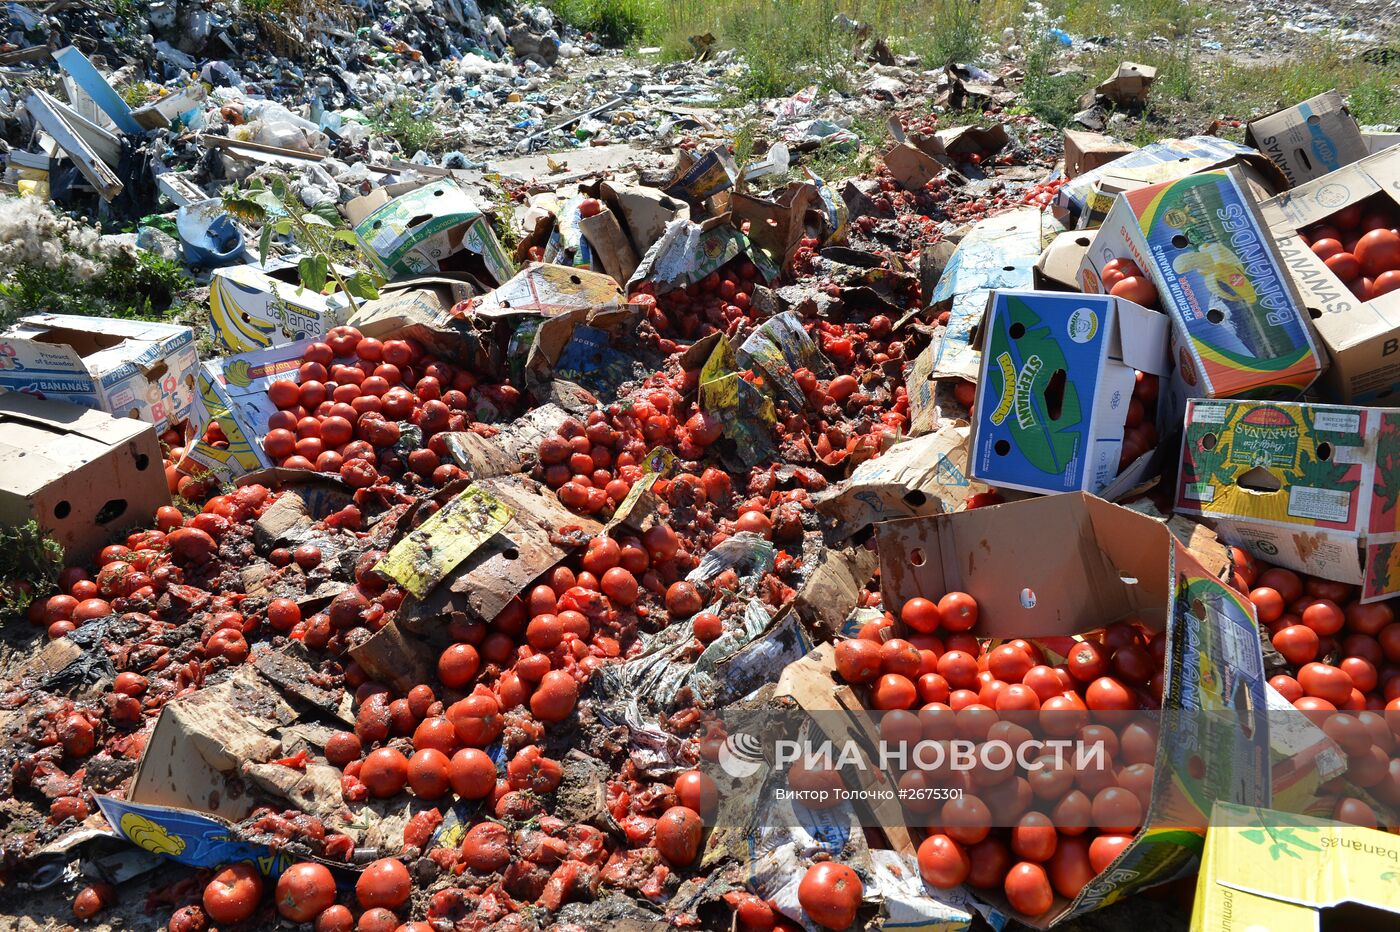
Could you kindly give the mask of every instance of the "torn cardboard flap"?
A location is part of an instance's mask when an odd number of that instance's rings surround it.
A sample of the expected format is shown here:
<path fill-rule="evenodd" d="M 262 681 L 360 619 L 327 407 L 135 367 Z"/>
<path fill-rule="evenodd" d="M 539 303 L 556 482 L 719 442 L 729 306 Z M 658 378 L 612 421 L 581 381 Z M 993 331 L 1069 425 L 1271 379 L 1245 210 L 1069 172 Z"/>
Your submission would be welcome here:
<path fill-rule="evenodd" d="M 622 228 L 616 215 L 606 208 L 595 215 L 579 219 L 580 234 L 589 242 L 595 262 L 600 263 L 605 271 L 620 285 L 625 284 L 634 272 L 639 261 L 638 254 Z"/>
<path fill-rule="evenodd" d="M 398 582 L 417 598 L 422 599 L 457 566 L 485 542 L 509 523 L 512 513 L 508 506 L 497 500 L 488 491 L 473 484 L 397 543 L 373 569 Z"/>
<path fill-rule="evenodd" d="M 533 315 L 548 318 L 581 309 L 590 310 L 622 307 L 626 299 L 617 281 L 607 275 L 551 263 L 534 263 L 494 290 L 470 301 L 468 314 L 491 320 L 514 316 Z"/>
<path fill-rule="evenodd" d="M 364 336 L 382 339 L 412 337 L 439 355 L 487 366 L 487 356 L 480 346 L 481 338 L 472 326 L 472 322 L 454 317 L 451 312 L 454 307 L 487 290 L 468 274 L 459 276 L 424 276 L 402 280 L 382 287 L 378 299 L 360 302 L 359 308 L 345 322 L 358 329 Z"/>
<path fill-rule="evenodd" d="M 789 262 L 806 231 L 806 211 L 815 207 L 818 199 L 816 186 L 807 182 L 792 182 L 773 196 L 767 198 L 736 192 L 731 195 L 729 207 L 733 225 L 740 226 L 745 220 L 750 223 L 748 237 L 753 244 L 767 252 L 772 260 L 783 265 Z"/>
<path fill-rule="evenodd" d="M 1120 105 L 1131 106 L 1145 102 L 1149 94 L 1149 90 L 1157 75 L 1157 69 L 1151 66 L 1125 61 L 1119 65 L 1115 74 L 1097 86 L 1094 91 Z"/>
<path fill-rule="evenodd" d="M 1340 93 L 1334 89 L 1247 123 L 1245 142 L 1267 155 L 1282 171 L 1290 188 L 1320 177 L 1366 157 L 1369 153 L 1358 124 Z"/>
<path fill-rule="evenodd" d="M 1003 124 L 999 123 L 986 127 L 972 125 L 952 128 L 938 131 L 935 136 L 943 151 L 953 160 L 964 161 L 971 155 L 991 156 L 997 153 L 1009 143 L 1010 139 Z"/>
<path fill-rule="evenodd" d="M 689 219 L 690 207 L 684 201 L 670 197 L 653 188 L 610 181 L 600 183 L 598 196 L 620 220 L 638 256 L 644 255 L 665 231 L 667 224 L 678 218 Z"/>
<path fill-rule="evenodd" d="M 351 657 L 365 669 L 372 679 L 387 684 L 397 692 L 405 694 L 415 686 L 430 681 L 436 673 L 437 652 L 426 642 L 407 634 L 391 621 L 368 639 L 350 650 Z"/>
<path fill-rule="evenodd" d="M 1036 287 L 1077 292 L 1081 290 L 1079 286 L 1079 269 L 1092 242 L 1092 232 L 1075 230 L 1059 234 L 1041 253 L 1034 266 Z"/>
<path fill-rule="evenodd" d="M 966 423 L 950 423 L 931 433 L 897 443 L 882 455 L 859 465 L 847 479 L 817 494 L 814 499 L 818 512 L 836 521 L 836 534 L 847 537 L 872 524 L 891 519 L 956 511 L 975 491 L 967 472 L 970 428 Z"/>

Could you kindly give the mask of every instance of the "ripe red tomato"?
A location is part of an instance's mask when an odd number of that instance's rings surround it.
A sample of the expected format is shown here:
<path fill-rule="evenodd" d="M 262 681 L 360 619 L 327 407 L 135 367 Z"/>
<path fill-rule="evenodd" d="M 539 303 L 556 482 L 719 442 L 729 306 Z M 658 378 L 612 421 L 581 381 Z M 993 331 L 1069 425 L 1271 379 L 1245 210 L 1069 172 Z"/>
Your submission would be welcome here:
<path fill-rule="evenodd" d="M 959 632 L 968 631 L 976 625 L 978 618 L 978 604 L 972 596 L 962 592 L 951 592 L 944 595 L 937 605 L 942 621 L 943 627 L 950 631 Z"/>
<path fill-rule="evenodd" d="M 431 748 L 416 750 L 408 763 L 408 782 L 415 795 L 423 799 L 436 799 L 446 795 L 451 786 L 450 775 L 450 761 L 446 754 L 439 750 Z"/>
<path fill-rule="evenodd" d="M 263 880 L 256 868 L 247 863 L 238 863 L 226 867 L 217 872 L 203 890 L 203 904 L 205 912 L 217 923 L 230 925 L 247 919 L 256 911 L 263 892 Z"/>
<path fill-rule="evenodd" d="M 1049 817 L 1038 811 L 1031 811 L 1023 815 L 1011 832 L 1011 850 L 1018 857 L 1024 860 L 1036 862 L 1045 862 L 1052 856 L 1057 846 L 1058 833 Z"/>
<path fill-rule="evenodd" d="M 1095 875 L 1090 863 L 1088 854 L 1089 840 L 1082 835 L 1065 834 L 1062 826 L 1062 834 L 1054 854 L 1046 864 L 1051 884 L 1055 892 L 1069 899 L 1076 897 Z"/>
<path fill-rule="evenodd" d="M 880 672 L 880 645 L 874 641 L 862 638 L 855 638 L 839 641 L 835 650 L 835 661 L 838 674 L 848 683 L 864 683 L 872 681 Z"/>
<path fill-rule="evenodd" d="M 917 856 L 921 874 L 926 883 L 938 888 L 947 889 L 961 885 L 967 878 L 971 868 L 970 858 L 961 845 L 945 834 L 932 834 L 923 841 L 918 849 Z"/>
<path fill-rule="evenodd" d="M 718 787 L 713 778 L 699 770 L 689 770 L 682 773 L 677 777 L 674 788 L 679 803 L 703 817 L 710 817 L 718 807 Z"/>
<path fill-rule="evenodd" d="M 451 689 L 463 689 L 476 677 L 481 665 L 480 656 L 474 646 L 464 643 L 450 645 L 440 656 L 437 669 L 439 678 L 444 685 Z"/>
<path fill-rule="evenodd" d="M 371 752 L 366 756 L 360 772 L 360 779 L 374 797 L 383 798 L 395 795 L 402 791 L 408 779 L 408 760 L 395 748 L 381 748 Z"/>
<path fill-rule="evenodd" d="M 1157 304 L 1159 298 L 1157 290 L 1151 280 L 1143 276 L 1129 276 L 1120 281 L 1109 289 L 1109 294 L 1116 297 L 1120 297 L 1140 305 L 1151 308 Z"/>
<path fill-rule="evenodd" d="M 941 616 L 937 604 L 927 599 L 920 597 L 915 597 L 907 601 L 902 608 L 900 616 L 902 621 L 913 630 L 924 633 L 931 633 L 937 630 L 941 624 Z"/>
<path fill-rule="evenodd" d="M 1132 841 L 1132 837 L 1127 835 L 1102 834 L 1090 841 L 1089 852 L 1089 859 L 1091 868 L 1096 875 L 1102 873 L 1109 865 Z"/>
<path fill-rule="evenodd" d="M 676 867 L 686 867 L 693 863 L 699 852 L 704 826 L 695 811 L 683 806 L 672 806 L 656 821 L 654 845 L 666 860 Z"/>
<path fill-rule="evenodd" d="M 1270 623 L 1281 617 L 1285 609 L 1285 601 L 1279 592 L 1266 586 L 1261 586 L 1256 588 L 1249 593 L 1249 599 L 1255 606 L 1259 621 L 1266 624 Z"/>
<path fill-rule="evenodd" d="M 328 868 L 321 864 L 312 862 L 302 862 L 290 866 L 279 878 L 275 891 L 276 906 L 281 916 L 294 922 L 309 922 L 335 902 L 335 881 Z"/>
<path fill-rule="evenodd" d="M 537 689 L 530 697 L 530 708 L 535 717 L 545 722 L 556 722 L 564 720 L 572 713 L 578 697 L 578 683 L 569 673 L 559 670 L 553 670 L 544 675 Z"/>
<path fill-rule="evenodd" d="M 449 775 L 451 787 L 456 794 L 466 799 L 480 799 L 488 796 L 495 790 L 497 779 L 497 769 L 495 764 L 485 752 L 476 748 L 469 748 L 458 751 L 451 757 Z"/>
<path fill-rule="evenodd" d="M 917 699 L 917 690 L 914 684 L 908 677 L 898 674 L 884 674 L 877 682 L 872 692 L 872 703 L 875 708 L 884 711 L 910 709 Z"/>
<path fill-rule="evenodd" d="M 1339 668 L 1323 663 L 1312 662 L 1304 665 L 1299 671 L 1297 679 L 1305 695 L 1328 701 L 1340 708 L 1350 699 L 1353 683 L 1350 676 Z"/>
<path fill-rule="evenodd" d="M 1368 276 L 1378 276 L 1384 272 L 1400 269 L 1400 236 L 1391 230 L 1382 228 L 1372 230 L 1361 236 L 1354 251 L 1361 270 Z"/>
<path fill-rule="evenodd" d="M 1275 567 L 1267 570 L 1258 577 L 1257 586 L 1271 588 L 1278 592 L 1286 604 L 1291 604 L 1303 595 L 1303 582 L 1297 574 L 1289 570 Z"/>
<path fill-rule="evenodd" d="M 1046 871 L 1038 864 L 1026 860 L 1012 866 L 1005 878 L 1004 889 L 1007 899 L 1012 908 L 1023 915 L 1033 917 L 1041 915 L 1049 909 L 1053 903 L 1054 897 Z"/>
<path fill-rule="evenodd" d="M 1283 628 L 1275 633 L 1271 639 L 1273 647 L 1291 664 L 1296 666 L 1308 663 L 1316 657 L 1320 641 L 1317 632 L 1305 625 L 1295 624 Z"/>
<path fill-rule="evenodd" d="M 845 929 L 854 922 L 863 893 L 863 884 L 854 870 L 847 865 L 832 861 L 823 861 L 811 866 L 800 881 L 798 891 L 799 904 L 812 922 L 825 928 L 838 930 Z"/>
<path fill-rule="evenodd" d="M 360 875 L 356 883 L 356 895 L 360 905 L 366 909 L 380 907 L 388 909 L 396 909 L 407 901 L 411 892 L 412 882 L 406 866 L 396 858 L 383 858 L 370 863 Z"/>

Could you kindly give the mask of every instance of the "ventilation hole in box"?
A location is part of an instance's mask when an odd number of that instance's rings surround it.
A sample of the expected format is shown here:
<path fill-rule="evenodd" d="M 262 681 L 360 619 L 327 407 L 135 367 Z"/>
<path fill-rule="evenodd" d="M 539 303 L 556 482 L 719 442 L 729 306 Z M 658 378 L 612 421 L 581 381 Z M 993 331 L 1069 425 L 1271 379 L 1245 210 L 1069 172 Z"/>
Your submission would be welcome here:
<path fill-rule="evenodd" d="M 71 514 L 72 508 L 71 504 L 66 500 L 62 500 L 55 505 L 53 511 L 54 517 L 61 520 L 66 518 Z"/>
<path fill-rule="evenodd" d="M 1189 242 L 1187 237 L 1183 234 L 1178 233 L 1172 237 L 1171 242 L 1174 247 L 1180 249 L 1188 248 Z"/>
<path fill-rule="evenodd" d="M 1091 243 L 1091 239 L 1087 237 L 1077 237 L 1074 241 L 1077 246 L 1084 247 L 1088 247 Z"/>
<path fill-rule="evenodd" d="M 570 276 L 570 280 L 573 284 L 580 285 L 582 284 L 582 279 L 575 274 Z"/>
<path fill-rule="evenodd" d="M 1206 315 L 1206 319 L 1213 324 L 1219 324 L 1223 322 L 1225 318 L 1225 313 L 1221 309 L 1212 307 L 1208 310 Z"/>
<path fill-rule="evenodd" d="M 1019 596 L 1022 607 L 1026 609 L 1030 609 L 1035 607 L 1037 603 L 1037 597 L 1034 591 L 1028 587 L 1022 589 Z"/>
<path fill-rule="evenodd" d="M 433 196 L 437 197 L 445 195 L 445 190 L 441 188 L 433 190 Z"/>
<path fill-rule="evenodd" d="M 124 515 L 128 507 L 127 499 L 113 499 L 106 502 L 97 513 L 94 520 L 99 524 L 106 524 L 114 521 Z"/>
<path fill-rule="evenodd" d="M 148 468 L 150 461 L 148 456 L 144 453 L 140 453 L 135 456 L 134 462 L 135 466 L 138 471 L 143 471 Z"/>
<path fill-rule="evenodd" d="M 1005 266 L 1004 265 L 1002 270 L 1007 272 L 1011 272 L 1016 270 L 1014 266 L 1009 265 Z"/>
<path fill-rule="evenodd" d="M 994 443 L 993 448 L 995 453 L 1000 456 L 1004 456 L 1010 453 L 1011 446 L 1008 440 L 1000 439 Z"/>
<path fill-rule="evenodd" d="M 1323 315 L 1322 311 L 1317 308 L 1309 306 L 1307 310 L 1311 318 L 1315 320 L 1320 319 Z"/>
<path fill-rule="evenodd" d="M 518 550 L 514 547 L 505 549 L 502 553 L 503 557 L 508 560 L 514 560 L 518 559 L 520 555 Z"/>
<path fill-rule="evenodd" d="M 1326 461 L 1330 460 L 1333 452 L 1333 448 L 1329 442 L 1324 441 L 1318 445 L 1316 449 L 1317 459 L 1320 461 Z"/>
<path fill-rule="evenodd" d="M 910 553 L 910 563 L 914 566 L 923 566 L 926 561 L 925 554 L 921 548 L 914 548 Z"/>
<path fill-rule="evenodd" d="M 903 497 L 903 501 L 912 507 L 917 508 L 921 507 L 927 503 L 927 495 L 918 489 L 907 492 Z"/>
<path fill-rule="evenodd" d="M 1316 114 L 1312 114 L 1307 117 L 1307 122 L 1312 125 L 1317 125 L 1320 121 L 1320 117 Z"/>
<path fill-rule="evenodd" d="M 1023 323 L 1015 322 L 1008 328 L 1008 335 L 1014 340 L 1019 340 L 1025 335 L 1026 329 Z"/>
<path fill-rule="evenodd" d="M 1120 580 L 1127 585 L 1137 585 L 1139 581 L 1137 577 L 1121 576 L 1120 574 Z"/>
<path fill-rule="evenodd" d="M 405 227 L 405 229 L 416 227 L 432 221 L 433 217 L 430 213 L 416 216 L 409 220 Z"/>
<path fill-rule="evenodd" d="M 1067 381 L 1065 369 L 1057 369 L 1052 375 L 1046 388 L 1044 396 L 1046 404 L 1048 417 L 1053 421 L 1058 421 L 1063 413 L 1063 406 Z"/>
<path fill-rule="evenodd" d="M 1239 487 L 1251 491 L 1265 493 L 1279 492 L 1282 483 L 1271 471 L 1264 467 L 1259 466 L 1251 469 L 1237 478 L 1236 483 Z"/>
<path fill-rule="evenodd" d="M 1214 449 L 1219 439 L 1212 433 L 1208 433 L 1202 437 L 1201 443 L 1202 448 L 1208 451 Z"/>

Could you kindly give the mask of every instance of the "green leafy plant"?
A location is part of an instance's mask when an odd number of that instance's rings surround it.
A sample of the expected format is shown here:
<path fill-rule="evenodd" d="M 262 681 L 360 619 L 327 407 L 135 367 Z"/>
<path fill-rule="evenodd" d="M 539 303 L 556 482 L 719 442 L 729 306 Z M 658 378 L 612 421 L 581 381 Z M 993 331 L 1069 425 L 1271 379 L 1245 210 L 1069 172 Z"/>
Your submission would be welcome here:
<path fill-rule="evenodd" d="M 47 536 L 35 520 L 31 519 L 23 524 L 12 526 L 0 526 L 0 614 L 19 614 L 24 612 L 34 599 L 42 597 L 54 591 L 59 574 L 64 564 L 64 551 L 61 545 Z"/>
<path fill-rule="evenodd" d="M 358 311 L 357 299 L 371 300 L 378 297 L 378 288 L 384 281 L 377 273 L 370 271 L 357 238 L 332 204 L 308 210 L 295 200 L 282 177 L 273 177 L 268 185 L 256 180 L 246 189 L 228 191 L 223 198 L 224 207 L 234 217 L 262 225 L 259 243 L 259 261 L 267 263 L 273 235 L 290 236 L 303 255 L 296 266 L 301 286 L 319 293 L 331 279 L 348 296 L 353 311 Z M 336 264 L 355 264 L 350 275 L 342 275 Z"/>
<path fill-rule="evenodd" d="M 417 105 L 411 98 L 401 97 L 391 102 L 381 114 L 378 122 L 383 133 L 398 142 L 404 153 L 408 155 L 421 151 L 432 153 L 440 152 L 444 147 L 444 136 L 435 123 L 416 112 Z"/>

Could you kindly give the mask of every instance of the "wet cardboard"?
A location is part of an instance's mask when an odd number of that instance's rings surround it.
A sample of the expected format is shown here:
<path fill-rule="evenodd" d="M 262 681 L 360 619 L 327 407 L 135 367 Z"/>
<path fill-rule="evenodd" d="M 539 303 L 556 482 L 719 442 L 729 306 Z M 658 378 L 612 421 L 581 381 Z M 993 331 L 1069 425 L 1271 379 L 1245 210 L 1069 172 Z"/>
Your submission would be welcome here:
<path fill-rule="evenodd" d="M 981 336 L 982 362 L 968 468 L 972 477 L 990 485 L 1043 493 L 1085 491 L 1112 497 L 1133 487 L 1146 476 L 1154 457 L 1147 452 L 1119 473 L 1124 428 L 1137 370 L 1164 376 L 1168 370 L 1169 322 L 1165 315 L 1113 296 L 999 290 L 991 294 Z"/>
<path fill-rule="evenodd" d="M 1068 493 L 951 514 L 886 522 L 877 531 L 884 605 L 897 606 L 916 596 L 936 598 L 949 591 L 967 591 L 980 605 L 978 636 L 993 638 L 1062 638 L 1093 631 L 1130 616 L 1154 631 L 1167 631 L 1167 657 L 1163 709 L 1213 711 L 1230 721 L 1264 707 L 1265 678 L 1254 611 L 1248 600 L 1206 570 L 1161 522 L 1083 493 Z M 1196 732 L 1163 730 L 1154 764 L 1157 776 L 1145 824 L 1131 845 L 1072 902 L 1058 896 L 1050 910 L 1034 920 L 1016 919 L 1038 928 L 1054 926 L 1179 875 L 1199 854 L 1211 799 L 1225 799 L 1248 805 L 1266 805 L 1271 792 L 1267 722 L 1255 715 L 1251 732 L 1236 726 L 1209 730 L 1210 745 L 1198 747 Z M 977 891 L 977 895 L 1011 917 L 999 892 Z"/>
<path fill-rule="evenodd" d="M 1296 398 L 1314 382 L 1326 365 L 1304 303 L 1242 177 L 1233 168 L 1205 172 L 1120 195 L 1081 264 L 1081 285 L 1086 292 L 1102 292 L 1101 269 L 1114 258 L 1131 258 L 1155 284 L 1161 304 L 1173 321 L 1172 411 L 1179 413 L 1184 397 Z"/>
<path fill-rule="evenodd" d="M 1137 150 L 1137 146 L 1103 135 L 1089 132 L 1066 129 L 1064 133 L 1064 164 L 1066 177 L 1071 179 L 1099 168 Z"/>
<path fill-rule="evenodd" d="M 1322 405 L 1195 400 L 1187 406 L 1175 510 L 1212 519 L 1222 538 L 1267 562 L 1362 587 L 1361 601 L 1378 601 L 1400 591 L 1400 410 Z"/>
<path fill-rule="evenodd" d="M 619 308 L 627 301 L 618 282 L 608 275 L 558 264 L 537 262 L 530 265 L 492 291 L 469 301 L 468 314 L 491 320 L 522 316 L 553 317 L 580 309 Z"/>
<path fill-rule="evenodd" d="M 1359 404 L 1393 399 L 1400 386 L 1400 291 L 1394 291 L 1369 301 L 1360 301 L 1313 252 L 1296 232 L 1346 207 L 1374 196 L 1389 198 L 1400 210 L 1400 148 L 1394 148 L 1353 163 L 1320 179 L 1308 182 L 1263 203 L 1261 209 L 1285 264 L 1332 362 L 1322 382 L 1328 398 Z"/>
<path fill-rule="evenodd" d="M 347 204 L 345 210 L 358 240 L 383 274 L 390 278 L 446 271 L 468 271 L 494 283 L 506 282 L 514 272 L 514 266 L 497 239 L 488 219 L 474 198 L 449 178 L 404 191 L 396 186 L 380 188 Z"/>
<path fill-rule="evenodd" d="M 1281 190 L 1288 185 L 1281 171 L 1266 157 L 1251 147 L 1212 136 L 1195 136 L 1184 139 L 1164 140 L 1145 146 L 1106 165 L 1082 174 L 1057 189 L 1054 205 L 1056 213 L 1079 217 L 1087 206 L 1090 193 L 1096 182 L 1106 174 L 1120 175 L 1129 172 L 1140 177 L 1143 172 L 1149 173 L 1143 180 L 1156 183 L 1179 177 L 1180 167 L 1172 167 L 1169 163 L 1183 163 L 1191 172 L 1231 166 L 1239 167 L 1247 176 L 1273 191 Z M 1165 172 L 1165 177 L 1150 177 L 1153 172 Z"/>
<path fill-rule="evenodd" d="M 348 297 L 337 289 L 329 295 L 301 287 L 295 262 L 272 262 L 265 266 L 239 265 L 213 270 L 210 280 L 210 319 L 213 338 L 224 353 L 237 353 L 324 336 L 331 328 L 345 323 L 351 307 Z M 340 269 L 342 274 L 350 274 L 350 269 Z"/>
<path fill-rule="evenodd" d="M 32 518 L 63 546 L 70 562 L 84 563 L 123 529 L 148 519 L 155 509 L 170 502 L 154 426 L 132 418 L 115 418 L 103 412 L 59 402 L 43 400 L 21 392 L 0 393 L 0 522 L 15 526 Z"/>
<path fill-rule="evenodd" d="M 195 393 L 195 376 L 198 363 L 193 328 L 171 324 L 70 315 L 45 314 L 23 317 L 0 337 L 0 388 L 105 411 L 117 417 L 133 417 L 156 425 L 158 432 L 185 419 L 190 413 Z"/>
<path fill-rule="evenodd" d="M 1365 157 L 1369 153 L 1359 125 L 1348 108 L 1342 95 L 1334 89 L 1247 123 L 1245 142 L 1268 156 L 1282 171 L 1291 187 L 1319 178 Z"/>
<path fill-rule="evenodd" d="M 385 340 L 395 338 L 415 338 L 441 357 L 482 366 L 488 365 L 472 321 L 454 316 L 451 311 L 461 303 L 486 292 L 486 288 L 472 276 L 460 273 L 452 276 L 437 275 L 403 279 L 381 287 L 379 298 L 360 302 L 359 309 L 350 315 L 346 323 L 361 331 L 364 336 Z"/>
<path fill-rule="evenodd" d="M 1258 808 L 1221 804 L 1216 805 L 1205 844 L 1190 926 L 1191 932 L 1228 932 L 1233 929 L 1320 932 L 1325 929 L 1394 929 L 1400 922 L 1400 836 L 1382 831 Z"/>

